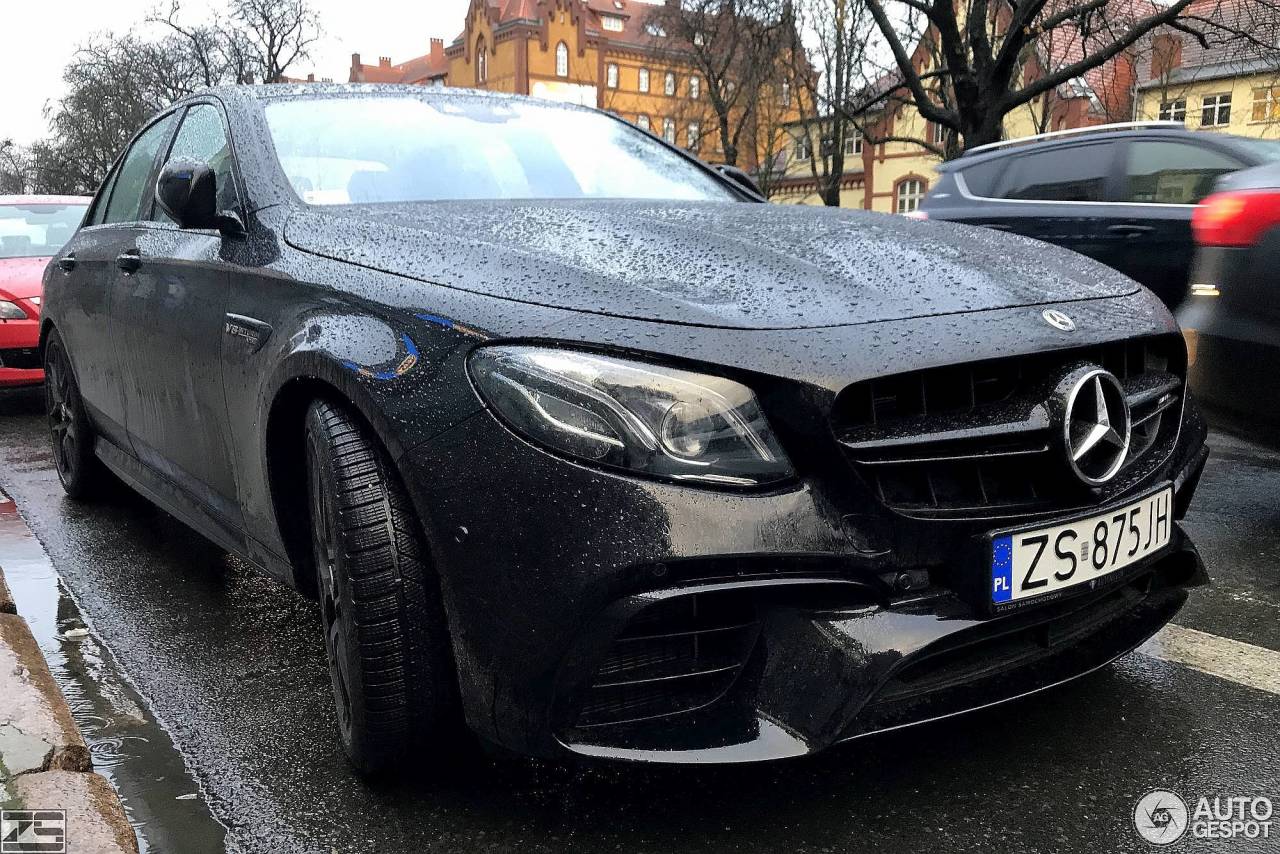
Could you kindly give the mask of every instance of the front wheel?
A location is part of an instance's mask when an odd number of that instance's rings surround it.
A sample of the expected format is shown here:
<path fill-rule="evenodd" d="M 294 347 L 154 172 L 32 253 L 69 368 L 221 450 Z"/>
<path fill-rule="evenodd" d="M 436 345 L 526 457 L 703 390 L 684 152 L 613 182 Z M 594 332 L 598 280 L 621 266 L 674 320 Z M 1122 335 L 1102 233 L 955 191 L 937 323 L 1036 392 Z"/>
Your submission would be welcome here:
<path fill-rule="evenodd" d="M 428 742 L 440 743 L 458 724 L 456 681 L 439 588 L 408 497 L 386 455 L 361 423 L 347 409 L 320 400 L 312 404 L 305 419 L 312 542 L 327 653 L 341 739 L 351 762 L 367 777 L 402 765 Z"/>
<path fill-rule="evenodd" d="M 111 476 L 93 453 L 93 432 L 60 334 L 52 329 L 44 347 L 45 403 L 51 437 L 54 465 L 65 492 L 73 499 L 85 499 L 99 492 Z"/>

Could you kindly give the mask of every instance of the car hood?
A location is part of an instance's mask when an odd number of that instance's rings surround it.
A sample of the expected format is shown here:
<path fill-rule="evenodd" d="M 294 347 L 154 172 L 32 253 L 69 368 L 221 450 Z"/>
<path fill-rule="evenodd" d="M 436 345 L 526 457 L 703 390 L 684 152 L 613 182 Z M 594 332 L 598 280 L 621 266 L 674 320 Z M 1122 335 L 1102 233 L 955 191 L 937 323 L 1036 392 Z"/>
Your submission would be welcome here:
<path fill-rule="evenodd" d="M 40 296 L 42 292 L 42 275 L 50 257 L 36 257 L 34 258 L 16 258 L 0 259 L 0 291 L 7 295 L 0 298 L 27 299 Z"/>
<path fill-rule="evenodd" d="M 458 202 L 305 209 L 292 214 L 285 225 L 286 242 L 304 251 L 450 287 L 517 301 L 607 315 L 692 325 L 752 329 L 814 328 L 1123 295 L 1138 288 L 1131 280 L 1082 256 L 1038 242 L 989 230 L 857 211 L 781 205 L 607 201 Z"/>

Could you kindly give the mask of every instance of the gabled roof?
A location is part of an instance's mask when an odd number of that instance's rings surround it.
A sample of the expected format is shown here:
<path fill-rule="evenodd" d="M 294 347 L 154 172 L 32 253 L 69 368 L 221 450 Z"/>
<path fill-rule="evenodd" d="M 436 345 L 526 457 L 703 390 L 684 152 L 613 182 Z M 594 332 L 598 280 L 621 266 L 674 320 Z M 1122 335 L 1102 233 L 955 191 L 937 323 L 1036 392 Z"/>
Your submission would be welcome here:
<path fill-rule="evenodd" d="M 393 83 L 422 84 L 435 79 L 444 78 L 448 72 L 448 62 L 441 39 L 432 39 L 430 43 L 430 52 L 420 57 L 416 57 L 399 64 L 391 64 L 389 57 L 380 57 L 378 65 L 369 65 L 361 63 L 359 54 L 353 54 L 348 82 Z"/>

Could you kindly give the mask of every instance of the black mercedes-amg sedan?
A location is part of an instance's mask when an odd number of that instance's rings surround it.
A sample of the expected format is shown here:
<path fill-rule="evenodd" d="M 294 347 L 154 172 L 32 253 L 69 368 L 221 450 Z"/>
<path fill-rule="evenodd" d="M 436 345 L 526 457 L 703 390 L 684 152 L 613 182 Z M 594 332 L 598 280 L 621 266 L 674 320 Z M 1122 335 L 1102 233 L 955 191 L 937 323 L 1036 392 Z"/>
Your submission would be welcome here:
<path fill-rule="evenodd" d="M 850 739 L 1011 699 L 1092 671 L 1141 643 L 1175 614 L 1206 571 L 1180 525 L 1206 458 L 1205 428 L 1186 392 L 1186 345 L 1166 308 L 1130 279 L 1071 252 L 995 231 L 853 211 L 769 205 L 722 173 L 607 113 L 524 98 L 422 88 L 275 85 L 211 90 L 181 101 L 140 130 L 108 175 L 83 225 L 46 271 L 42 339 L 54 457 L 65 490 L 79 500 L 121 480 L 225 549 L 319 600 L 342 741 L 358 769 L 373 774 L 469 728 L 485 741 L 520 753 L 676 762 L 733 762 L 798 756 Z"/>

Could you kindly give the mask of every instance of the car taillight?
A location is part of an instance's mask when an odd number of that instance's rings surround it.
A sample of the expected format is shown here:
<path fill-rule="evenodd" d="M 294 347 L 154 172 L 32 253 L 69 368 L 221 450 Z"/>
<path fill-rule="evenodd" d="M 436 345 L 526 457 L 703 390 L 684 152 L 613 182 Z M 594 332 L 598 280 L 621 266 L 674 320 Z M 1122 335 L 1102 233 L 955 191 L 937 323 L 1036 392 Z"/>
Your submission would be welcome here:
<path fill-rule="evenodd" d="M 1206 198 L 1194 211 L 1192 221 L 1193 234 L 1197 243 L 1204 246 L 1241 247 L 1253 245 L 1266 230 L 1280 224 L 1280 189 L 1216 193 Z"/>

